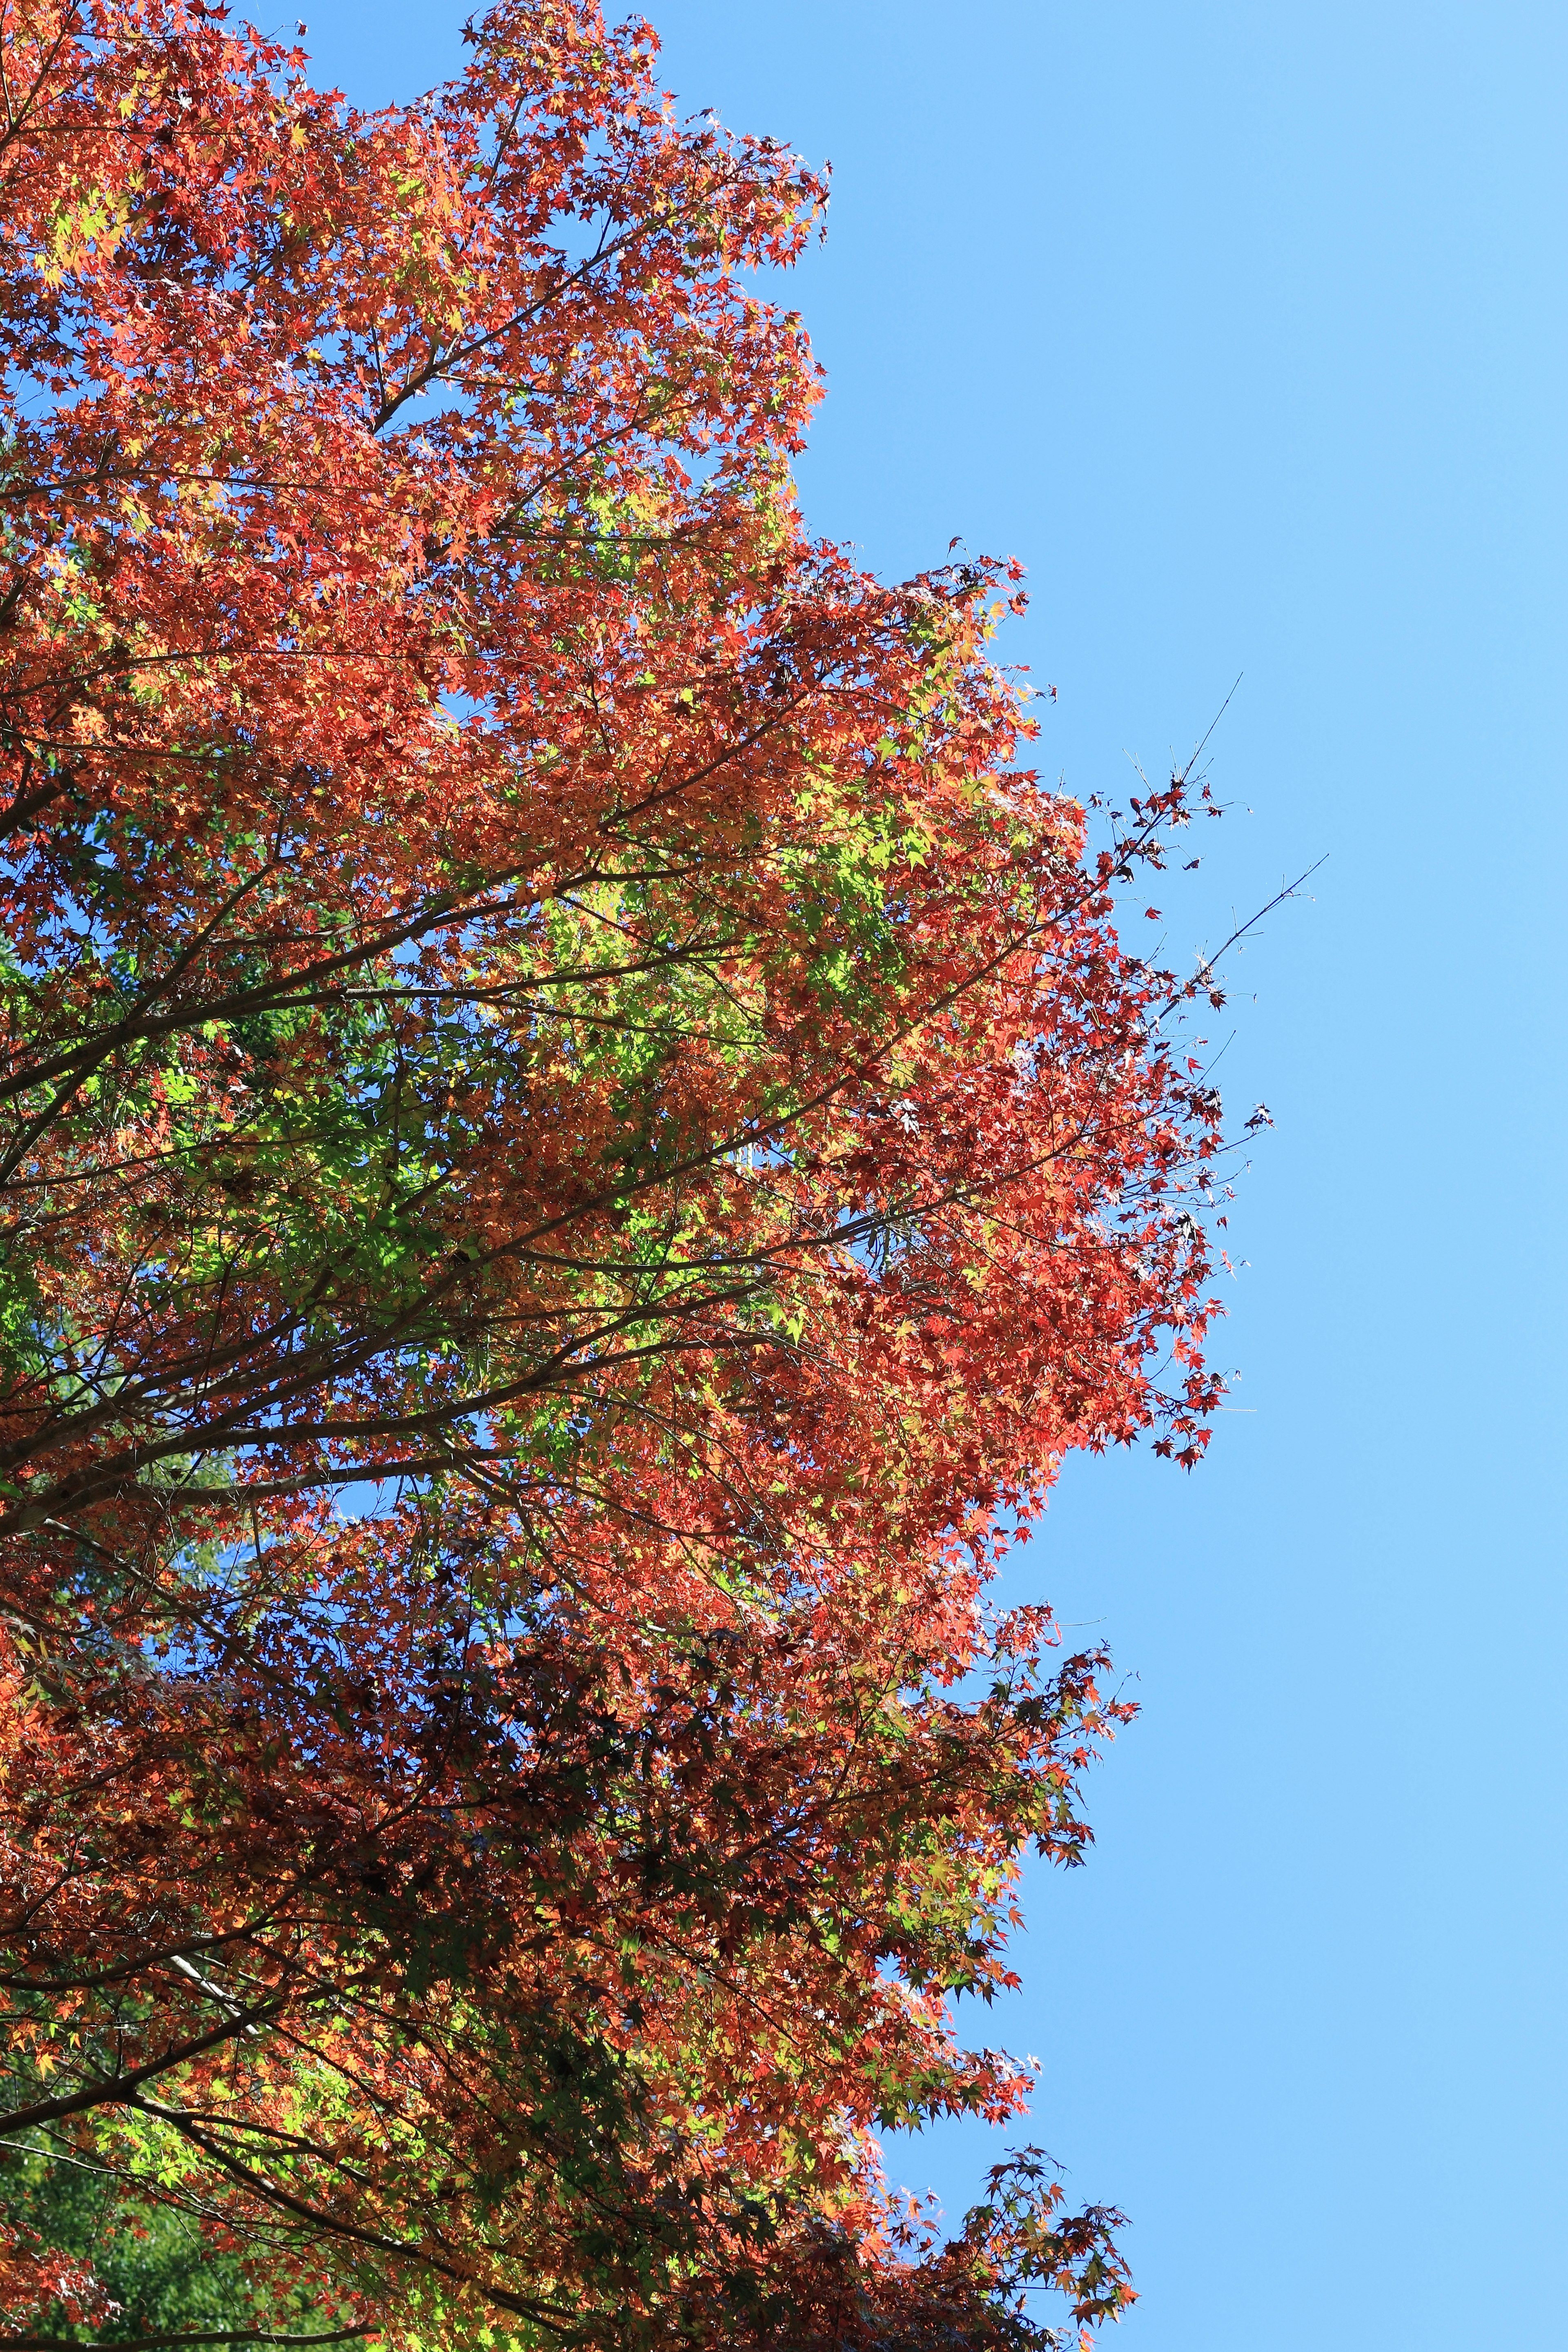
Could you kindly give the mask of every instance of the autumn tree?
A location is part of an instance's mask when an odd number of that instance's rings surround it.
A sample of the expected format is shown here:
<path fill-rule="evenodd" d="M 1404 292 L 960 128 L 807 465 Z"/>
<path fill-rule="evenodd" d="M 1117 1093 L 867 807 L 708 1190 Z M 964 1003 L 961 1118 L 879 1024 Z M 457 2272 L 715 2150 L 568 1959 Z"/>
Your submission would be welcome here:
<path fill-rule="evenodd" d="M 7 2211 L 0 2293 L 12 2338 L 257 2327 L 441 2343 L 484 2325 L 525 2346 L 1040 2344 L 1017 2290 L 1049 2284 L 1091 2321 L 1130 2297 L 1106 2212 L 1068 2213 L 1049 2169 L 1026 2154 L 945 2244 L 886 2191 L 875 2133 L 944 2113 L 1017 2114 L 1027 2074 L 956 2036 L 952 2000 L 1004 1985 L 1019 1855 L 1082 1856 L 1081 1772 L 1114 1718 L 1098 1655 L 1057 1659 L 1047 1611 L 992 1612 L 986 1583 L 1068 1452 L 1137 1436 L 1193 1462 L 1216 1391 L 1201 1359 L 1217 1103 L 1170 1036 L 1193 991 L 1119 944 L 1110 896 L 1202 801 L 1182 776 L 1122 812 L 1105 845 L 1026 770 L 1027 709 L 989 651 L 1017 571 L 968 562 L 888 588 L 805 530 L 789 476 L 819 386 L 800 325 L 755 290 L 818 226 L 824 184 L 784 149 L 676 120 L 646 26 L 607 29 L 589 0 L 507 0 L 470 30 L 468 71 L 416 105 L 367 114 L 307 83 L 303 58 L 190 0 L 6 0 L 0 173 L 0 879 L 6 916 L 0 1098 L 0 1562 Z M 231 2304 L 113 2307 L 79 2216 L 88 2181 L 107 2242 L 205 2244 Z"/>

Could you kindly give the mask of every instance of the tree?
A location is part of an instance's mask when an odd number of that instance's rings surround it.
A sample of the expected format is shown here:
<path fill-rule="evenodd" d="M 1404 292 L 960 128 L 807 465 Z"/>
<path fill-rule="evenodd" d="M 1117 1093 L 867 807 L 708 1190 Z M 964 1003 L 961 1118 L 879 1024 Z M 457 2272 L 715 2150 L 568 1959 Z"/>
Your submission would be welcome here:
<path fill-rule="evenodd" d="M 819 387 L 801 329 L 749 277 L 799 253 L 826 191 L 793 154 L 674 119 L 643 26 L 608 30 L 588 0 L 506 0 L 471 31 L 468 71 L 415 107 L 366 115 L 306 84 L 302 58 L 194 0 L 5 0 L 0 719 L 5 917 L 0 1542 L 12 2323 L 164 2334 L 165 2310 L 110 2312 L 60 2217 L 89 2177 L 121 2232 L 193 2225 L 232 2266 L 237 2319 L 421 2340 L 487 2325 L 530 2344 L 1040 2342 L 1014 2290 L 1044 2280 L 1092 2320 L 1131 2295 L 1104 2211 L 1073 2217 L 1031 2151 L 944 2247 L 884 2190 L 875 2130 L 952 2110 L 1016 2113 L 1027 2075 L 956 2041 L 951 1998 L 1003 1985 L 1020 1852 L 1082 1858 L 1079 1780 L 1114 1721 L 1099 1654 L 1051 1664 L 1048 1612 L 989 1612 L 986 1580 L 1070 1450 L 1133 1438 L 1195 1461 L 1217 1391 L 1202 1360 L 1217 1100 L 1167 1037 L 1184 984 L 1121 947 L 1110 897 L 1207 795 L 1178 775 L 1087 846 L 1085 813 L 1016 765 L 1032 722 L 987 649 L 1018 572 L 964 562 L 889 589 L 806 534 L 788 474 Z"/>

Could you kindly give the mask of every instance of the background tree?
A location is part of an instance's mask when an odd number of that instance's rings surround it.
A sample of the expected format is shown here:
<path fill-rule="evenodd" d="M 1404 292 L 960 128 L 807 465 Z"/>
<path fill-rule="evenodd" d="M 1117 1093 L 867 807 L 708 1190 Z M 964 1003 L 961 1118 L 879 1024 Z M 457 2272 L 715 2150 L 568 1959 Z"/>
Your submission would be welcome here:
<path fill-rule="evenodd" d="M 4 3 L 0 706 L 5 915 L 0 1442 L 11 2306 L 16 2325 L 169 2330 L 168 2311 L 110 2310 L 68 2239 L 78 2171 L 129 2228 L 193 2226 L 237 2265 L 234 2314 L 417 2337 L 484 2322 L 539 2344 L 1022 2340 L 1018 2284 L 1058 2284 L 1089 2320 L 1129 2297 L 1103 2212 L 1067 2218 L 1050 2174 L 1024 2158 L 946 2247 L 888 2199 L 874 2132 L 948 2110 L 1016 2113 L 1027 2075 L 955 2040 L 950 1997 L 1001 1984 L 1019 1852 L 1081 1858 L 1078 1778 L 1112 1720 L 1089 1656 L 1047 1670 L 1048 1612 L 987 1613 L 985 1580 L 1069 1450 L 1137 1434 L 1192 1463 L 1216 1390 L 1201 1360 L 1217 1102 L 1161 1024 L 1194 991 L 1121 949 L 1109 895 L 1187 818 L 1186 780 L 1135 802 L 1093 854 L 1081 811 L 1015 765 L 1027 719 L 986 647 L 1017 574 L 969 563 L 887 589 L 805 533 L 788 477 L 818 385 L 802 332 L 748 278 L 795 256 L 820 216 L 823 184 L 784 150 L 675 121 L 641 25 L 612 32 L 583 0 L 508 0 L 474 28 L 467 75 L 414 107 L 365 115 L 306 85 L 301 58 L 199 5 Z"/>

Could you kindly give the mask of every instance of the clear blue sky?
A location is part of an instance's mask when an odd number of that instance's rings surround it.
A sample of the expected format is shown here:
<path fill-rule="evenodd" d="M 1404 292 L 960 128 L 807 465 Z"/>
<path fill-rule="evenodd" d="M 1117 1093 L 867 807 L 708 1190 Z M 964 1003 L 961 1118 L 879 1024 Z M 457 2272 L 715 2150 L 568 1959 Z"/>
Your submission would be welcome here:
<path fill-rule="evenodd" d="M 940 559 L 952 535 L 1028 563 L 1036 603 L 1013 650 L 1059 688 L 1041 757 L 1084 794 L 1189 749 L 1241 672 L 1212 769 L 1235 810 L 1175 914 L 1173 946 L 1211 939 L 1324 852 L 1310 901 L 1283 908 L 1236 967 L 1226 1092 L 1275 1111 L 1232 1222 L 1246 1258 L 1220 1350 L 1244 1374 L 1206 1466 L 1190 1480 L 1146 1459 L 1074 1465 L 1019 1580 L 1112 1647 L 1145 1706 L 1092 1788 L 1100 1844 L 1088 1871 L 1033 1885 L 1022 1997 L 975 2028 L 1042 2058 L 1032 2136 L 1067 2162 L 1074 2196 L 1121 2203 L 1142 2299 L 1114 2352 L 1465 2352 L 1484 2338 L 1525 2352 L 1566 2347 L 1568 1554 L 1563 1530 L 1565 699 L 1564 254 L 1568 16 L 1559 4 L 1257 0 L 648 0 L 680 99 L 835 163 L 831 238 L 796 283 L 832 390 L 802 474 L 810 518 L 889 575 Z M 412 95 L 456 61 L 457 8 L 310 0 L 319 72 L 364 100 Z M 951 2129 L 896 2149 L 897 2174 L 961 2210 L 991 2153 L 984 2132 Z"/>

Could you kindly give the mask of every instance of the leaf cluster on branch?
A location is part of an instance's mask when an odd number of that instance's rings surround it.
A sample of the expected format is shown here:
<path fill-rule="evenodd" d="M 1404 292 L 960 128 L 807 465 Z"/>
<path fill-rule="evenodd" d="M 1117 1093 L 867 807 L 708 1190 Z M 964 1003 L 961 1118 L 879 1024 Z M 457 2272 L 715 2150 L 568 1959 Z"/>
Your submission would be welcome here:
<path fill-rule="evenodd" d="M 1162 1024 L 1193 990 L 1121 948 L 1110 894 L 1207 795 L 1178 775 L 1090 847 L 1083 811 L 1017 764 L 1032 725 L 989 649 L 1017 568 L 966 562 L 889 588 L 805 530 L 789 474 L 820 386 L 800 325 L 756 289 L 818 226 L 826 185 L 786 150 L 675 118 L 644 26 L 608 29 L 590 0 L 504 0 L 470 30 L 468 71 L 414 106 L 365 113 L 307 83 L 303 58 L 195 0 L 5 0 L 0 182 L 0 1979 L 8 2056 L 0 2158 L 13 2223 L 0 2288 L 16 2344 L 93 2327 L 154 2341 L 79 2255 L 39 2252 L 49 2180 L 89 2177 L 119 2230 L 186 2225 L 245 2281 L 237 2328 L 571 2347 L 1040 2345 L 1022 2292 L 1044 2284 L 1092 2322 L 1131 2297 L 1106 2211 L 1074 2216 L 1031 2153 L 945 2244 L 886 2189 L 875 2134 L 944 2113 L 1017 2114 L 1027 2071 L 957 2039 L 952 1999 L 1005 1987 L 1020 1855 L 1082 1858 L 1081 1772 L 1119 1717 L 1098 1654 L 1053 1663 L 1047 1612 L 987 1612 L 986 1583 L 1068 1453 L 1135 1437 L 1195 1461 L 1218 1391 L 1202 1359 L 1218 1101 Z"/>

